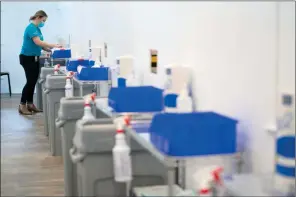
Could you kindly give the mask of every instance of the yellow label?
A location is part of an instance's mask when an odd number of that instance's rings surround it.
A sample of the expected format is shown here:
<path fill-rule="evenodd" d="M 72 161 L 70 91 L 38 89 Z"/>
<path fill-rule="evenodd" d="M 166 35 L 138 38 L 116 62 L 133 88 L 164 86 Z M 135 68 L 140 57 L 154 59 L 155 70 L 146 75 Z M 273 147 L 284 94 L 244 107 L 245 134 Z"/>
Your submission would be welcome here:
<path fill-rule="evenodd" d="M 155 49 L 151 49 L 150 51 L 150 55 L 151 61 L 150 66 L 151 72 L 156 74 L 157 72 L 157 67 L 158 55 L 158 51 Z"/>
<path fill-rule="evenodd" d="M 152 55 L 151 57 L 151 61 L 152 63 L 156 63 L 157 61 L 157 56 L 156 55 Z"/>

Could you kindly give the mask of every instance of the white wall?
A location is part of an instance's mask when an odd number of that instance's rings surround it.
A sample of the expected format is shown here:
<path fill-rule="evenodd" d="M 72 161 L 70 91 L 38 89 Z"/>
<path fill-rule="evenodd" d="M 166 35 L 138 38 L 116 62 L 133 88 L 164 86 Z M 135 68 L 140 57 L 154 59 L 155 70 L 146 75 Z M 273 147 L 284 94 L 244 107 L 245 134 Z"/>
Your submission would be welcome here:
<path fill-rule="evenodd" d="M 295 94 L 295 2 L 281 2 L 279 6 L 280 17 L 279 18 L 280 25 L 279 32 L 279 55 L 278 86 L 278 92 L 286 92 Z"/>
<path fill-rule="evenodd" d="M 1 71 L 5 72 L 9 72 L 11 77 L 11 85 L 13 93 L 21 93 L 22 89 L 25 84 L 25 75 L 22 67 L 19 63 L 19 54 L 21 50 L 23 38 L 23 34 L 26 27 L 29 23 L 29 17 L 33 15 L 37 11 L 43 9 L 47 13 L 49 17 L 47 21 L 45 26 L 42 28 L 42 32 L 46 41 L 51 42 L 56 42 L 58 33 L 60 28 L 59 17 L 59 13 L 57 9 L 58 2 L 2 2 L 1 5 Z M 8 93 L 8 88 L 7 79 L 4 77 L 0 77 L 4 80 L 1 80 L 1 93 Z"/>
<path fill-rule="evenodd" d="M 196 85 L 195 89 L 199 110 L 214 110 L 234 117 L 240 120 L 239 132 L 243 132 L 249 140 L 247 147 L 248 163 L 246 171 L 253 170 L 257 172 L 267 172 L 273 170 L 273 141 L 264 129 L 269 122 L 274 122 L 275 116 L 275 96 L 276 86 L 275 82 L 276 72 L 275 56 L 276 36 L 275 30 L 276 4 L 272 2 L 265 3 L 255 2 L 232 3 L 204 2 L 176 2 L 172 3 L 162 2 L 138 2 L 133 4 L 135 6 L 133 11 L 134 39 L 134 54 L 137 60 L 137 65 L 148 73 L 148 48 L 155 48 L 159 50 L 159 62 L 160 66 L 176 61 L 190 64 L 195 70 Z M 160 83 L 162 79 L 160 74 L 158 78 L 150 76 L 145 79 L 146 83 Z"/>
<path fill-rule="evenodd" d="M 131 28 L 129 12 L 128 11 L 130 2 L 60 2 L 59 5 L 63 11 L 61 19 L 64 31 L 64 36 L 66 37 L 71 33 L 72 38 L 70 43 L 82 45 L 84 54 L 87 55 L 88 40 L 91 40 L 93 46 L 102 46 L 105 41 L 108 45 L 108 47 L 112 48 L 111 54 L 115 63 L 115 57 L 124 54 L 130 54 L 132 51 L 132 46 L 131 39 L 132 35 L 130 30 Z"/>
<path fill-rule="evenodd" d="M 246 160 L 245 171 L 252 171 L 256 173 L 264 173 L 273 171 L 274 147 L 274 141 L 265 130 L 268 125 L 275 124 L 276 112 L 276 98 L 279 93 L 277 89 L 278 82 L 281 89 L 291 91 L 295 89 L 295 63 L 294 59 L 295 55 L 294 39 L 295 11 L 292 3 L 281 3 L 280 22 L 280 40 L 277 39 L 277 3 L 273 2 L 220 2 L 170 2 L 133 2 L 132 18 L 134 29 L 133 39 L 135 56 L 139 67 L 146 75 L 145 81 L 150 84 L 161 83 L 162 75 L 154 76 L 148 76 L 149 68 L 148 49 L 155 48 L 159 50 L 159 56 L 160 72 L 163 65 L 173 62 L 183 62 L 190 65 L 195 69 L 196 89 L 196 95 L 199 110 L 214 110 L 238 118 L 240 122 L 239 129 L 240 135 L 245 136 L 247 140 L 246 151 Z M 277 55 L 280 56 L 280 65 L 277 64 Z M 277 48 L 279 40 L 280 49 Z"/>

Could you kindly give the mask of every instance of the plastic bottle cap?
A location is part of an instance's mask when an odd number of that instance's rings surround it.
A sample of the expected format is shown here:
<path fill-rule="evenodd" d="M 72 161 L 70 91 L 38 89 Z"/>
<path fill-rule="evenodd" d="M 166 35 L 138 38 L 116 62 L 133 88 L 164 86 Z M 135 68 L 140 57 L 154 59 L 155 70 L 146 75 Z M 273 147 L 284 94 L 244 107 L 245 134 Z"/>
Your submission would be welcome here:
<path fill-rule="evenodd" d="M 90 107 L 90 104 L 89 103 L 85 103 L 84 106 L 85 107 Z"/>
<path fill-rule="evenodd" d="M 207 194 L 211 191 L 208 189 L 201 189 L 199 193 L 202 194 Z"/>

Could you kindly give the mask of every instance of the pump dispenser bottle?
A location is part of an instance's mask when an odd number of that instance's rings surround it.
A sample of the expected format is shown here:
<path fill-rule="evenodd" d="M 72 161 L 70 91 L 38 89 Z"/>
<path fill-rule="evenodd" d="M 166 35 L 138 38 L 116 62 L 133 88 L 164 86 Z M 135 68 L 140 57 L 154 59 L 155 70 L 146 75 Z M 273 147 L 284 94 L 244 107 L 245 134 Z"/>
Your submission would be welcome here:
<path fill-rule="evenodd" d="M 177 98 L 177 111 L 180 113 L 189 113 L 193 111 L 193 108 L 192 99 L 189 95 L 187 87 L 187 84 L 185 84 L 180 94 Z"/>

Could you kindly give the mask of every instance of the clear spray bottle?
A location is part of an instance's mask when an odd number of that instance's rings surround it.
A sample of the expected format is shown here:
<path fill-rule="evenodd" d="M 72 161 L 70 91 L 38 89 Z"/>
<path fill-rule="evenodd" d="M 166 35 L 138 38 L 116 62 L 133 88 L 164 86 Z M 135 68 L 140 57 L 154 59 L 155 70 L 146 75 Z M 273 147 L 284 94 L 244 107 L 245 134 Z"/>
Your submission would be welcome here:
<path fill-rule="evenodd" d="M 67 75 L 66 79 L 65 92 L 65 97 L 73 97 L 73 86 L 71 82 L 72 76 L 73 76 L 73 72 L 69 72 Z"/>

